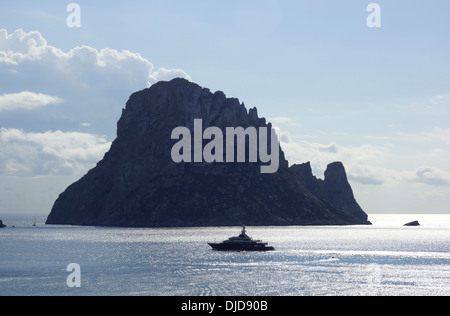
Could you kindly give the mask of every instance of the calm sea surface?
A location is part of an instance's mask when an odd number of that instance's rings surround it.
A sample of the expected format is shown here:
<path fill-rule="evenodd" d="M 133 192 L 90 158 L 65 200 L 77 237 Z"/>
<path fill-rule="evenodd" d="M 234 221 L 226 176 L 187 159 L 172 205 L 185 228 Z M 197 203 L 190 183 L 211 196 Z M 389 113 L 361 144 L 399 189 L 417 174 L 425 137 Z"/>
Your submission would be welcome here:
<path fill-rule="evenodd" d="M 277 249 L 273 252 L 263 253 L 233 252 L 227 253 L 214 251 L 207 245 L 207 241 L 220 241 L 239 234 L 241 227 L 223 228 L 153 229 L 137 229 L 49 226 L 44 225 L 46 216 L 37 216 L 37 227 L 32 227 L 33 215 L 24 216 L 1 215 L 0 218 L 10 227 L 0 230 L 0 295 L 191 295 L 195 296 L 286 295 L 450 295 L 450 215 L 370 215 L 373 226 L 333 227 L 247 227 L 248 234 L 254 238 L 267 241 Z M 73 270 L 67 272 L 67 265 L 74 263 L 80 266 L 81 287 L 69 288 L 66 281 Z M 402 224 L 419 219 L 422 227 L 403 227 Z"/>

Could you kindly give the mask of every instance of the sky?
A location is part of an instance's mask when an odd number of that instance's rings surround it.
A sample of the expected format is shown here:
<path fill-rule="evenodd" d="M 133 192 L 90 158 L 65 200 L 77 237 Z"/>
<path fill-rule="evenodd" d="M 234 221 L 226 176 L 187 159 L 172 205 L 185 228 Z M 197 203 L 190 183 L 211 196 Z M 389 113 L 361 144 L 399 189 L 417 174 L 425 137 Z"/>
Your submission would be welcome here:
<path fill-rule="evenodd" d="M 450 213 L 450 18 L 450 1 L 400 0 L 395 1 L 333 0 L 298 1 L 228 0 L 103 1 L 76 1 L 80 10 L 66 11 L 71 1 L 0 1 L 0 213 L 25 213 L 48 214 L 58 195 L 95 165 L 109 148 L 116 135 L 116 124 L 130 95 L 159 81 L 182 77 L 215 91 L 221 90 L 229 97 L 236 97 L 249 108 L 257 106 L 259 115 L 268 118 L 280 132 L 282 147 L 290 164 L 310 161 L 315 175 L 321 179 L 327 164 L 342 160 L 358 202 L 367 213 Z M 380 27 L 369 27 L 367 20 L 372 13 L 366 9 L 370 3 L 378 3 Z M 71 23 L 80 22 L 74 27 L 69 27 Z"/>

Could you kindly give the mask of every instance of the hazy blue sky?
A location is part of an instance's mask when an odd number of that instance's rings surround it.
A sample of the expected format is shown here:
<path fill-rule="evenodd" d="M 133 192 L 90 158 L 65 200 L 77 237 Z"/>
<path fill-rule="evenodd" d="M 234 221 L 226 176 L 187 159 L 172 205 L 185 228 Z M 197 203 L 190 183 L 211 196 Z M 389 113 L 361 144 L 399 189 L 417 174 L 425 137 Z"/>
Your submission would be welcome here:
<path fill-rule="evenodd" d="M 65 10 L 70 1 L 0 1 L 0 213 L 27 212 L 48 213 L 59 193 L 93 167 L 108 149 L 115 136 L 116 123 L 130 94 L 160 80 L 184 77 L 212 90 L 223 90 L 228 97 L 237 97 L 249 107 L 258 107 L 259 115 L 270 119 L 281 131 L 283 148 L 290 163 L 311 161 L 316 177 L 322 177 L 327 164 L 339 160 L 344 162 L 357 199 L 367 213 L 387 212 L 450 213 L 450 2 L 446 0 L 416 0 L 376 1 L 381 7 L 381 28 L 368 28 L 366 21 L 369 14 L 366 9 L 370 1 L 358 0 L 272 1 L 250 0 L 94 1 L 77 1 L 81 9 L 81 27 L 69 28 L 65 22 L 70 13 Z"/>

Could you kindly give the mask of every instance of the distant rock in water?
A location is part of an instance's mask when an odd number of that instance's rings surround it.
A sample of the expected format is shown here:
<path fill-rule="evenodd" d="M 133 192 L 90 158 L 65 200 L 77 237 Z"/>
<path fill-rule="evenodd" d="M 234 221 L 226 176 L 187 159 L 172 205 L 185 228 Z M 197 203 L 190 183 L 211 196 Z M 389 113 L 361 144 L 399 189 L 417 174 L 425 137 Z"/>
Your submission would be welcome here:
<path fill-rule="evenodd" d="M 4 228 L 7 226 L 3 224 L 2 220 L 0 220 L 0 228 Z"/>
<path fill-rule="evenodd" d="M 416 226 L 420 226 L 420 223 L 418 221 L 415 221 L 408 223 L 403 226 L 408 226 L 412 227 Z"/>
<path fill-rule="evenodd" d="M 67 188 L 57 199 L 47 220 L 47 224 L 136 227 L 165 227 L 265 225 L 340 225 L 369 224 L 367 216 L 356 203 L 342 163 L 329 164 L 324 181 L 314 178 L 309 164 L 289 167 L 281 147 L 279 151 L 279 168 L 277 173 L 260 173 L 262 162 L 226 163 L 214 162 L 176 163 L 172 160 L 171 151 L 176 141 L 171 139 L 172 130 L 181 126 L 194 133 L 194 119 L 203 119 L 203 130 L 209 127 L 217 127 L 224 131 L 226 127 L 261 128 L 273 128 L 264 118 L 259 118 L 256 108 L 248 110 L 236 99 L 227 97 L 220 91 L 214 93 L 184 79 L 175 79 L 169 82 L 160 82 L 131 96 L 118 123 L 117 137 L 110 150 L 98 164 L 81 179 Z"/>

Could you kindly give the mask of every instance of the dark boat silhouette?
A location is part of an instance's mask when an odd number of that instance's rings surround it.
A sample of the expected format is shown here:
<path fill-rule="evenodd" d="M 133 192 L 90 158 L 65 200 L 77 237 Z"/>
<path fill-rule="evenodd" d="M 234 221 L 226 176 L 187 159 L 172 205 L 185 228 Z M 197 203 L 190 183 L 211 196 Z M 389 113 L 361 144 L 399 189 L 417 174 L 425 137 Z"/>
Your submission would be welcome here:
<path fill-rule="evenodd" d="M 245 224 L 242 229 L 241 234 L 237 237 L 231 237 L 227 240 L 226 240 L 221 243 L 208 243 L 214 250 L 223 251 L 271 251 L 276 250 L 267 244 L 269 243 L 264 243 L 259 240 L 254 240 L 246 234 Z"/>

